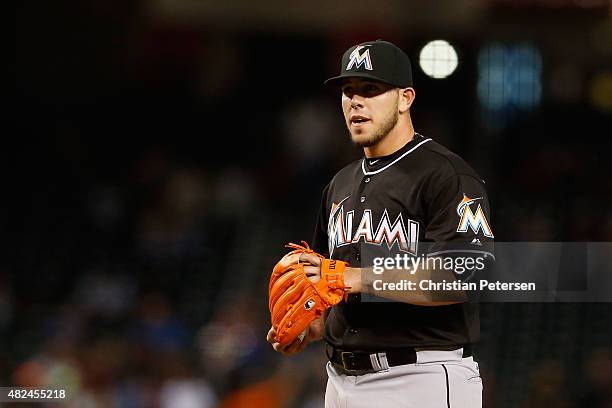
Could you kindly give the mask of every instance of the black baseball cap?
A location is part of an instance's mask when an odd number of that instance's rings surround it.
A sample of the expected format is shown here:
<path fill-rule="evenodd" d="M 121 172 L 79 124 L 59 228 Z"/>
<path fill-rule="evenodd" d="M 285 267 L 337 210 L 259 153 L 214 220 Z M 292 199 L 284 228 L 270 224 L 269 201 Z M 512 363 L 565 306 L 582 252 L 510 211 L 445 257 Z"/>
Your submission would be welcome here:
<path fill-rule="evenodd" d="M 337 87 L 341 85 L 344 79 L 354 77 L 366 78 L 386 83 L 401 88 L 412 87 L 412 76 L 411 63 L 409 57 L 398 47 L 389 41 L 377 40 L 354 45 L 344 52 L 342 59 L 341 72 L 339 76 L 333 77 L 326 80 L 323 84 L 333 87 Z"/>

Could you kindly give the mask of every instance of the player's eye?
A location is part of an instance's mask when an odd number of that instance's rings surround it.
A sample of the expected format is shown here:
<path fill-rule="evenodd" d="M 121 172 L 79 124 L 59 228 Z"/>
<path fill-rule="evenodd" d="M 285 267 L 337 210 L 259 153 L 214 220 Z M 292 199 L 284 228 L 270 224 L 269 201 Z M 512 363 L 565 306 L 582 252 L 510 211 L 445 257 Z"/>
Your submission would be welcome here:
<path fill-rule="evenodd" d="M 365 92 L 369 94 L 375 94 L 379 92 L 381 92 L 380 91 L 379 87 L 373 84 L 369 84 L 365 86 Z"/>
<path fill-rule="evenodd" d="M 354 93 L 354 91 L 352 87 L 350 86 L 345 86 L 347 87 L 343 87 L 342 90 L 343 94 L 347 96 L 347 97 L 351 97 Z"/>

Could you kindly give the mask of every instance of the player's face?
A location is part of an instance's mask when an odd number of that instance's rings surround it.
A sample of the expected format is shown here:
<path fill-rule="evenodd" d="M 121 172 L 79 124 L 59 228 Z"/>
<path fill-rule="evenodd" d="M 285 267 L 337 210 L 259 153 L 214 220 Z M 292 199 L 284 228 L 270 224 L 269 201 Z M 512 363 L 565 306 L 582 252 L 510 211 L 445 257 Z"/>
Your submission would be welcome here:
<path fill-rule="evenodd" d="M 342 106 L 346 122 L 352 141 L 359 146 L 364 147 L 373 146 L 385 137 L 396 125 L 399 117 L 398 106 L 399 95 L 396 88 L 380 82 L 358 78 L 349 78 L 342 86 Z"/>

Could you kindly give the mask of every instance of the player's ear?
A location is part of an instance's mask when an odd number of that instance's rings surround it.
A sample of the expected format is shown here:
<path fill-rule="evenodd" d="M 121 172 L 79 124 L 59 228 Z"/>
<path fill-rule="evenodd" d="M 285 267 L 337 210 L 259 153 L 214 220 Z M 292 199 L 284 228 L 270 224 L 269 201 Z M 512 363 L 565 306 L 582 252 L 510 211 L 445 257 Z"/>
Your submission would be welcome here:
<path fill-rule="evenodd" d="M 415 90 L 410 87 L 406 88 L 399 88 L 399 101 L 398 106 L 399 112 L 403 114 L 409 110 L 415 98 Z"/>

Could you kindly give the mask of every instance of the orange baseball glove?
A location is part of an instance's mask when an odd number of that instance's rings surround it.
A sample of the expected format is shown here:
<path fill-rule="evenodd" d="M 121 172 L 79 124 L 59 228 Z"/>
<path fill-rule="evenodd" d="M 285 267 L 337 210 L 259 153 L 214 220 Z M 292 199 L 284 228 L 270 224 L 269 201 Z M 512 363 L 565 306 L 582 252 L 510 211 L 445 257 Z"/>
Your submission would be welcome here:
<path fill-rule="evenodd" d="M 276 341 L 282 346 L 290 344 L 307 328 L 312 321 L 321 316 L 328 309 L 342 301 L 346 290 L 344 283 L 344 270 L 347 264 L 342 261 L 327 259 L 313 251 L 303 240 L 301 245 L 290 243 L 286 246 L 293 249 L 276 264 L 271 274 L 269 286 L 269 307 L 272 325 L 276 332 Z M 303 267 L 309 263 L 300 262 L 299 258 L 302 253 L 313 254 L 321 259 L 321 279 L 314 284 L 307 276 Z"/>

